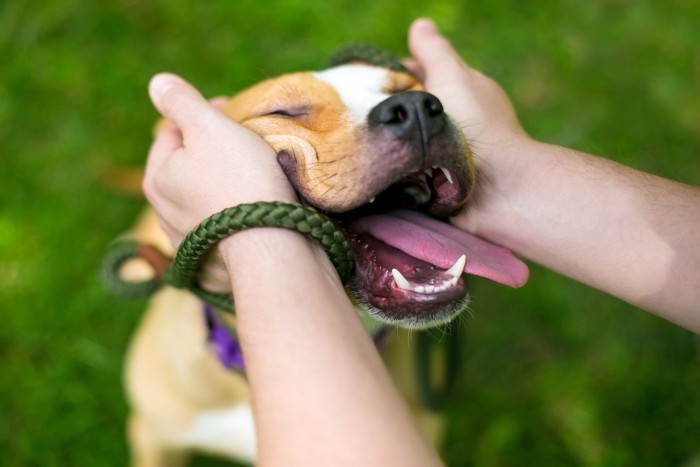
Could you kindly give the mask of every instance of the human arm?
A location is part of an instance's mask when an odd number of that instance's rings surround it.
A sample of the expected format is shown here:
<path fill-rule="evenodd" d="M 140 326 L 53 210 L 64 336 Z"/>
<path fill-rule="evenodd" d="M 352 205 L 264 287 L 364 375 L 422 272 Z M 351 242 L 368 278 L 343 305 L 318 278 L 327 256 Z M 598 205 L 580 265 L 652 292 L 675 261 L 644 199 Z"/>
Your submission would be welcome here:
<path fill-rule="evenodd" d="M 259 465 L 437 465 L 440 461 L 422 437 L 388 375 L 373 344 L 343 290 L 334 269 L 320 247 L 299 234 L 278 229 L 257 229 L 241 232 L 221 242 L 219 249 L 230 279 L 230 285 L 236 300 L 237 330 L 244 353 L 251 390 L 258 437 Z M 226 207 L 263 200 L 297 201 L 269 146 L 251 132 L 234 123 L 211 106 L 188 84 L 168 74 L 153 79 L 149 92 L 158 110 L 175 124 L 160 132 L 150 152 L 144 185 L 146 195 L 158 213 L 166 232 L 176 244 L 202 219 Z"/>
<path fill-rule="evenodd" d="M 412 67 L 424 77 L 427 89 L 442 100 L 448 112 L 459 122 L 472 146 L 479 175 L 477 191 L 469 207 L 451 220 L 463 229 L 510 248 L 525 257 L 567 276 L 599 289 L 696 332 L 700 332 L 700 189 L 637 171 L 606 159 L 535 141 L 525 134 L 505 93 L 494 81 L 464 64 L 449 43 L 426 20 L 419 20 L 412 26 L 409 36 L 409 47 L 417 62 Z"/>

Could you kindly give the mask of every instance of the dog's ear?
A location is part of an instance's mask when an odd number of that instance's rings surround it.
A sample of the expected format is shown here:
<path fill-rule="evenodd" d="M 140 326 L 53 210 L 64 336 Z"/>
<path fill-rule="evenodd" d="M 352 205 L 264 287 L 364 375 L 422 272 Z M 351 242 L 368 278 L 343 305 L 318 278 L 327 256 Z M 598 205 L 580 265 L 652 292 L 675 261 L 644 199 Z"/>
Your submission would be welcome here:
<path fill-rule="evenodd" d="M 111 191 L 125 195 L 143 198 L 142 183 L 144 175 L 144 168 L 110 166 L 100 174 L 98 180 L 99 184 Z"/>
<path fill-rule="evenodd" d="M 333 67 L 354 62 L 363 62 L 368 64 L 382 67 L 409 74 L 413 76 L 413 73 L 402 64 L 400 59 L 390 52 L 372 45 L 363 43 L 348 45 L 336 51 L 331 57 L 328 62 L 328 67 Z"/>

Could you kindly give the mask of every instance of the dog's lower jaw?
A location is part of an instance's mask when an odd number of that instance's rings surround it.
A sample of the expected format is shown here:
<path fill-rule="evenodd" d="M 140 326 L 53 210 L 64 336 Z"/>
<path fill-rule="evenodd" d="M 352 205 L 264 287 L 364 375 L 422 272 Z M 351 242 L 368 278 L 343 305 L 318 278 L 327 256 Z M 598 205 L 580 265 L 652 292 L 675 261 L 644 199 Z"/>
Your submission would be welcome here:
<path fill-rule="evenodd" d="M 411 330 L 418 330 L 427 329 L 447 324 L 469 309 L 470 295 L 467 291 L 460 299 L 445 303 L 432 305 L 427 309 L 413 310 L 404 308 L 399 310 L 395 309 L 383 309 L 374 305 L 353 280 L 346 288 L 348 295 L 351 299 L 366 328 L 372 335 L 384 326 L 388 325 Z"/>

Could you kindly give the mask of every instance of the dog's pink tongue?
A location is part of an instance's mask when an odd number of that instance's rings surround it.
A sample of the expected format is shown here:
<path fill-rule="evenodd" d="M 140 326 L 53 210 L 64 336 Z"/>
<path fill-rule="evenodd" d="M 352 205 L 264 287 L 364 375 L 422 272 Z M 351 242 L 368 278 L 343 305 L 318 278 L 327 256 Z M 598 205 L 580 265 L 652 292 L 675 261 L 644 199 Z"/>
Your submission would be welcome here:
<path fill-rule="evenodd" d="M 382 215 L 375 215 L 358 219 L 349 226 L 356 232 L 368 234 L 411 256 L 422 260 L 443 269 L 448 269 L 464 254 L 467 259 L 465 273 L 480 276 L 513 287 L 520 287 L 527 282 L 529 271 L 526 265 L 505 248 L 493 244 L 457 229 L 448 224 L 433 219 L 414 211 L 395 211 Z"/>

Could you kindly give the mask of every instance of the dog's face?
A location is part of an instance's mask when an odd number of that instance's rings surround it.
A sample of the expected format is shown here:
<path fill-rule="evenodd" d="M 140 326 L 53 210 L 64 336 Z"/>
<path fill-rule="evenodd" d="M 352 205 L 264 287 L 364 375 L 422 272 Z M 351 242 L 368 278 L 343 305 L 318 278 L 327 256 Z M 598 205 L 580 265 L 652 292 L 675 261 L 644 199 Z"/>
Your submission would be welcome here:
<path fill-rule="evenodd" d="M 428 175 L 433 167 L 442 167 L 453 176 L 450 192 L 420 204 L 432 203 L 431 210 L 437 215 L 446 215 L 462 206 L 473 184 L 473 172 L 469 159 L 469 152 L 460 131 L 448 120 L 437 98 L 424 92 L 421 84 L 408 74 L 363 64 L 350 64 L 315 73 L 296 73 L 266 81 L 235 97 L 226 108 L 230 116 L 261 135 L 278 153 L 280 163 L 304 201 L 324 211 L 343 212 L 360 207 L 392 185 L 415 173 L 413 182 L 416 199 L 428 198 L 429 190 L 418 190 L 425 185 L 416 182 L 421 174 Z"/>
<path fill-rule="evenodd" d="M 447 321 L 466 307 L 468 295 L 462 276 L 463 272 L 478 274 L 513 285 L 523 281 L 522 273 L 498 247 L 472 243 L 447 224 L 436 219 L 456 214 L 465 204 L 474 186 L 475 174 L 469 149 L 460 130 L 444 111 L 440 101 L 409 74 L 363 63 L 352 63 L 317 72 L 294 73 L 263 82 L 233 97 L 223 109 L 229 116 L 263 137 L 277 152 L 279 163 L 304 202 L 339 220 L 351 244 L 355 259 L 355 270 L 350 292 L 357 303 L 377 319 L 411 327 L 423 327 Z M 507 262 L 506 266 L 492 265 L 493 261 Z"/>

